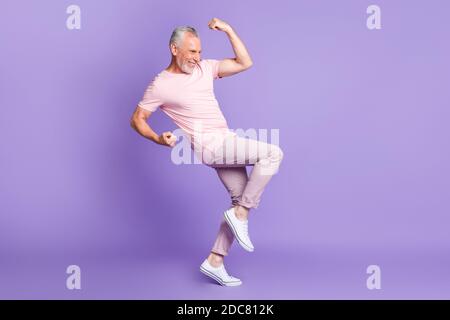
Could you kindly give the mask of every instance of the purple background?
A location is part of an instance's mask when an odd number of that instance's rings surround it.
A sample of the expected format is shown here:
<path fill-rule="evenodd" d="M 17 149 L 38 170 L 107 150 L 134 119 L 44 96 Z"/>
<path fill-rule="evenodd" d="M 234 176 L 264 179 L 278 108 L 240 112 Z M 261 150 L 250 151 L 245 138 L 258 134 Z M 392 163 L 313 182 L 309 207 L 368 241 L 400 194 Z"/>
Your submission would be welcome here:
<path fill-rule="evenodd" d="M 200 1 L 50 0 L 42 1 L 2 0 L 0 11 L 0 298 L 40 298 L 245 299 L 450 298 L 449 212 L 450 186 L 449 118 L 450 46 L 448 42 L 449 1 L 330 1 Z M 207 29 L 208 20 L 217 16 L 232 24 L 251 52 L 255 64 L 248 72 L 216 81 L 216 95 L 231 128 L 280 128 L 280 143 L 285 155 L 281 169 L 264 192 L 260 207 L 252 213 L 250 230 L 257 251 L 250 255 L 235 244 L 226 263 L 229 272 L 243 279 L 244 285 L 238 288 L 222 288 L 205 279 L 197 270 L 214 241 L 223 210 L 229 205 L 229 196 L 213 170 L 203 165 L 173 165 L 170 160 L 170 151 L 138 136 L 129 126 L 129 118 L 150 80 L 171 62 L 167 44 L 173 27 L 187 23 L 199 29 L 204 58 L 222 59 L 233 55 L 225 34 Z M 82 291 L 69 291 L 65 287 L 67 265 L 78 264 L 82 271 Z M 371 31 L 366 28 L 366 9 L 372 3 L 382 7 L 382 30 Z M 382 290 L 366 289 L 366 266 L 377 263 L 382 269 Z M 66 9 L 71 3 L 81 6 L 82 30 L 66 29 Z M 158 132 L 177 129 L 160 110 L 150 117 L 150 125 Z"/>

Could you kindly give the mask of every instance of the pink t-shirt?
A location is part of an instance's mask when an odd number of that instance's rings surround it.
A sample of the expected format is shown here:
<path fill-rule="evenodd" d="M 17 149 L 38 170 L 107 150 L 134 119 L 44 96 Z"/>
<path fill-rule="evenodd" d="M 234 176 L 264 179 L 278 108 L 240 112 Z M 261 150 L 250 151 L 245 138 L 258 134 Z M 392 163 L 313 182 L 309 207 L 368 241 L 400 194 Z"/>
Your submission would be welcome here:
<path fill-rule="evenodd" d="M 170 117 L 176 125 L 182 129 L 190 140 L 192 147 L 199 147 L 211 150 L 222 142 L 225 137 L 236 134 L 229 130 L 226 119 L 225 119 L 214 94 L 213 80 L 219 78 L 218 74 L 219 60 L 209 59 L 200 61 L 191 74 L 180 73 L 182 74 L 172 73 L 164 70 L 157 75 L 150 83 L 147 88 L 142 99 L 138 104 L 139 107 L 149 111 L 154 112 L 160 107 L 162 111 Z"/>

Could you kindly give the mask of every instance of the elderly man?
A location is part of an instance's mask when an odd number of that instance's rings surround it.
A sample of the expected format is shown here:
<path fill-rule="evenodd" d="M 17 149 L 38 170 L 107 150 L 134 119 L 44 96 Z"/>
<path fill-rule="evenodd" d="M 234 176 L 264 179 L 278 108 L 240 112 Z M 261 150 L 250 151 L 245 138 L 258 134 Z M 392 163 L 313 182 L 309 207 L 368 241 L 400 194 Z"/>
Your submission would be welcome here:
<path fill-rule="evenodd" d="M 188 26 L 178 27 L 174 30 L 170 39 L 169 46 L 172 55 L 170 65 L 153 79 L 148 86 L 131 119 L 131 125 L 140 135 L 160 145 L 174 147 L 177 138 L 170 132 L 164 132 L 158 136 L 148 125 L 149 116 L 159 108 L 170 117 L 176 125 L 184 131 L 191 144 L 191 148 L 200 154 L 202 163 L 216 170 L 217 174 L 231 196 L 231 207 L 225 210 L 216 240 L 209 255 L 200 266 L 200 271 L 225 286 L 239 286 L 243 281 L 228 274 L 224 266 L 224 258 L 228 253 L 234 239 L 247 251 L 252 252 L 254 248 L 248 233 L 248 217 L 250 209 L 258 207 L 263 190 L 273 175 L 277 172 L 284 154 L 278 146 L 251 139 L 240 137 L 229 129 L 214 94 L 213 80 L 242 72 L 252 66 L 252 60 L 243 43 L 230 25 L 220 19 L 214 18 L 208 24 L 210 29 L 225 32 L 231 43 L 235 57 L 221 60 L 201 59 L 201 44 L 198 34 L 194 28 Z M 251 174 L 247 177 L 246 165 L 253 166 Z"/>

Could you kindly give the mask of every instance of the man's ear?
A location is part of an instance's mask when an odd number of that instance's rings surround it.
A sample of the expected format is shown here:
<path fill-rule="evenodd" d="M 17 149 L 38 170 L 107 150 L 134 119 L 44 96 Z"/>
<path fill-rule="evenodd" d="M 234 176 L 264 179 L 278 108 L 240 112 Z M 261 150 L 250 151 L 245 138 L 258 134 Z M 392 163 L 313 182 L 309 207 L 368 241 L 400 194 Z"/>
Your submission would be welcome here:
<path fill-rule="evenodd" d="M 178 52 L 177 46 L 173 43 L 171 45 L 170 43 L 170 48 L 172 55 L 176 56 Z"/>

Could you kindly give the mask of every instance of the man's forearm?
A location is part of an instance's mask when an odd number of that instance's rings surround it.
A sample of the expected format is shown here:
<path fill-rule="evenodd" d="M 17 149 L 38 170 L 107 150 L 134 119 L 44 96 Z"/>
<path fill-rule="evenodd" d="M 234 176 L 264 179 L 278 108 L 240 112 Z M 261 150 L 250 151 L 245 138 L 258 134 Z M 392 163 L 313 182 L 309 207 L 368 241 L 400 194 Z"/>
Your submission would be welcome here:
<path fill-rule="evenodd" d="M 156 143 L 159 143 L 159 135 L 152 130 L 148 124 L 144 121 L 132 121 L 131 125 L 135 131 L 139 133 L 142 136 Z"/>
<path fill-rule="evenodd" d="M 238 63 L 244 66 L 248 67 L 252 65 L 252 61 L 250 56 L 244 44 L 234 30 L 230 27 L 225 30 L 225 31 L 228 36 L 234 52 L 236 57 L 235 59 L 237 63 Z"/>

